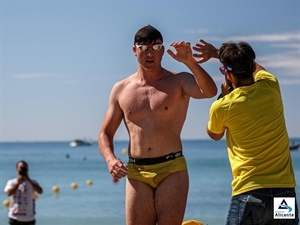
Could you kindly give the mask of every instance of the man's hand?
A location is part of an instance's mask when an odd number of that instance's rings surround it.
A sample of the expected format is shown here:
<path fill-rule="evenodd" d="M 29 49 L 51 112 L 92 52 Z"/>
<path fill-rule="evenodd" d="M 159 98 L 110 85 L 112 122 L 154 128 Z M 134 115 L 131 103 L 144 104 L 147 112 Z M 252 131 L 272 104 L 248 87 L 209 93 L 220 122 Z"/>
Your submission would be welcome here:
<path fill-rule="evenodd" d="M 126 176 L 128 171 L 128 169 L 126 165 L 121 161 L 120 160 L 115 158 L 115 159 L 108 162 L 108 167 L 109 171 L 113 178 L 115 178 L 119 179 Z"/>
<path fill-rule="evenodd" d="M 189 42 L 182 41 L 178 42 L 174 42 L 169 45 L 175 48 L 175 52 L 171 51 L 173 50 L 168 49 L 167 52 L 170 56 L 179 62 L 186 63 L 191 62 L 189 61 L 194 60 L 192 53 L 192 51 L 191 46 Z"/>
<path fill-rule="evenodd" d="M 42 194 L 43 192 L 43 188 L 36 183 L 31 180 L 31 178 L 30 178 L 28 173 L 25 173 L 27 174 L 22 176 L 23 181 L 27 180 L 31 185 L 35 191 L 36 192 L 39 194 Z"/>
<path fill-rule="evenodd" d="M 232 91 L 232 87 L 229 86 L 231 85 L 227 84 L 229 83 L 225 81 L 225 83 L 224 81 L 221 85 L 222 96 L 224 96 L 228 94 Z"/>
<path fill-rule="evenodd" d="M 6 194 L 9 196 L 13 195 L 18 189 L 19 185 L 24 181 L 24 177 L 20 175 L 19 175 L 17 179 L 17 182 L 15 186 L 11 188 L 6 191 Z"/>
<path fill-rule="evenodd" d="M 200 38 L 200 43 L 196 43 L 194 47 L 193 45 L 193 50 L 194 50 L 200 53 L 196 53 L 192 55 L 196 58 L 200 58 L 201 59 L 197 60 L 198 63 L 202 63 L 207 61 L 211 58 L 218 58 L 218 51 L 212 44 L 208 43 L 201 39 Z"/>

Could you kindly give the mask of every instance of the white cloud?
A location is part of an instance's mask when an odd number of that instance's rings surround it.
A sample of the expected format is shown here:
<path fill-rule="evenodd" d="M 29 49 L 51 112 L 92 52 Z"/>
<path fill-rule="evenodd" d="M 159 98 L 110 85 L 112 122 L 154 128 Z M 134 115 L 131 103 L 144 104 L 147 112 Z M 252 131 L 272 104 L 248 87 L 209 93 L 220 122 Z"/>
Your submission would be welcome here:
<path fill-rule="evenodd" d="M 298 31 L 289 33 L 269 34 L 262 34 L 256 35 L 238 36 L 233 36 L 228 38 L 228 39 L 233 40 L 241 40 L 250 42 L 283 42 L 296 41 L 300 41 L 300 32 Z"/>
<path fill-rule="evenodd" d="M 59 75 L 55 74 L 50 74 L 34 73 L 30 73 L 26 74 L 17 74 L 13 75 L 13 78 L 20 79 L 36 79 L 43 78 L 56 77 Z"/>
<path fill-rule="evenodd" d="M 207 40 L 210 40 L 222 42 L 230 40 L 231 41 L 237 41 L 256 42 L 275 42 L 279 43 L 288 42 L 293 42 L 287 44 L 292 45 L 296 45 L 298 48 L 300 43 L 296 43 L 300 41 L 300 31 L 294 31 L 296 32 L 284 33 L 271 34 L 243 35 L 239 36 L 219 37 L 215 37 L 217 36 L 207 38 Z"/>
<path fill-rule="evenodd" d="M 300 61 L 299 54 L 292 53 L 286 52 L 288 53 L 280 53 L 268 55 L 266 55 L 258 57 L 257 61 L 265 67 L 267 68 L 282 69 L 284 70 L 285 75 L 287 75 L 300 78 Z"/>
<path fill-rule="evenodd" d="M 272 44 L 269 46 L 273 47 L 275 47 L 279 48 L 277 47 L 288 48 L 294 50 L 300 50 L 300 42 L 298 43 L 280 43 Z"/>
<path fill-rule="evenodd" d="M 286 86 L 289 85 L 300 85 L 300 78 L 296 79 L 278 79 L 281 86 L 286 85 Z"/>

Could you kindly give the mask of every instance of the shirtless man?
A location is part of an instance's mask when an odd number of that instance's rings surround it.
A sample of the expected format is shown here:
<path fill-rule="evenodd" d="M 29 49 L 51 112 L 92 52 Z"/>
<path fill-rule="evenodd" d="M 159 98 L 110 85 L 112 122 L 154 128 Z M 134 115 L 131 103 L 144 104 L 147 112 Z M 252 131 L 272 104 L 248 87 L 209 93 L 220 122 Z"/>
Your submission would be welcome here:
<path fill-rule="evenodd" d="M 189 184 L 188 173 L 185 159 L 182 153 L 182 144 L 180 135 L 186 116 L 190 97 L 198 99 L 205 98 L 210 98 L 216 95 L 217 88 L 214 82 L 204 69 L 202 69 L 193 57 L 190 42 L 175 42 L 171 44 L 175 51 L 167 50 L 168 54 L 177 61 L 186 65 L 192 73 L 185 72 L 175 73 L 165 69 L 160 65 L 165 49 L 163 45 L 163 38 L 160 32 L 149 24 L 137 31 L 134 41 L 133 52 L 137 58 L 138 64 L 137 72 L 125 79 L 115 84 L 110 95 L 109 104 L 98 139 L 99 149 L 107 164 L 109 171 L 114 179 L 119 179 L 127 175 L 126 186 L 126 225 L 181 225 L 184 215 L 186 204 Z M 114 154 L 113 137 L 123 119 L 130 138 L 128 149 L 129 161 L 127 165 L 119 160 Z"/>

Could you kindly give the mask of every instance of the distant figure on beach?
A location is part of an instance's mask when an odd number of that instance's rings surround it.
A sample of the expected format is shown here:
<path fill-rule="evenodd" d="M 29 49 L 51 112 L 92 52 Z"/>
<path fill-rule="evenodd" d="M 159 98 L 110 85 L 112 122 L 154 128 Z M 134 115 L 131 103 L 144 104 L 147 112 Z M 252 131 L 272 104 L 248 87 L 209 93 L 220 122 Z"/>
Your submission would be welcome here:
<path fill-rule="evenodd" d="M 283 104 L 279 84 L 275 76 L 265 70 L 262 66 L 255 62 L 255 52 L 247 42 L 231 42 L 223 43 L 219 49 L 201 39 L 192 49 L 200 52 L 193 55 L 200 58 L 199 62 L 204 62 L 213 57 L 218 58 L 223 66 L 219 69 L 225 77 L 225 81 L 221 86 L 222 96 L 211 105 L 207 130 L 208 135 L 214 140 L 220 140 L 226 132 L 226 137 L 229 160 L 231 165 L 233 179 L 232 184 L 232 197 L 227 218 L 226 225 L 243 225 L 247 224 L 264 225 L 296 225 L 299 221 L 295 189 L 296 183 L 290 154 L 288 133 L 286 128 Z"/>
<path fill-rule="evenodd" d="M 42 195 L 43 190 L 36 180 L 30 178 L 28 172 L 28 166 L 27 162 L 23 161 L 19 161 L 16 165 L 16 170 L 18 177 L 8 181 L 4 189 L 7 195 L 10 196 L 10 203 L 8 215 L 9 219 L 9 225 L 35 225 L 35 200 L 34 196 L 35 192 Z"/>
<path fill-rule="evenodd" d="M 163 44 L 163 38 L 160 32 L 149 24 L 136 32 L 134 40 L 133 52 L 137 59 L 137 70 L 134 74 L 115 84 L 111 91 L 108 108 L 98 137 L 99 149 L 107 164 L 110 174 L 117 179 L 127 176 L 126 183 L 126 225 L 153 225 L 157 224 L 164 225 L 170 224 L 175 225 L 181 225 L 184 215 L 186 205 L 189 183 L 187 167 L 182 151 L 182 144 L 180 135 L 187 113 L 190 97 L 198 99 L 210 98 L 216 95 L 217 88 L 213 80 L 204 69 L 200 67 L 193 56 L 190 43 L 184 41 L 171 43 L 175 51 L 168 49 L 167 52 L 171 57 L 187 66 L 191 73 L 186 72 L 174 73 L 162 67 L 161 63 L 165 48 Z M 127 165 L 118 159 L 114 153 L 113 138 L 122 120 L 125 124 L 130 138 L 128 149 L 129 161 Z"/>

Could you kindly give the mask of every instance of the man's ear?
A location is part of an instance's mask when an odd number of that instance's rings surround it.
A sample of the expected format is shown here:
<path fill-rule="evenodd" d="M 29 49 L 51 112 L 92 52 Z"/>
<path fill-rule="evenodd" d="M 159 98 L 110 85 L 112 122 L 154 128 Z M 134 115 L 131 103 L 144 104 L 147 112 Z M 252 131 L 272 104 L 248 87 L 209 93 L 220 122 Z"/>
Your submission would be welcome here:
<path fill-rule="evenodd" d="M 232 76 L 231 72 L 230 72 L 227 70 L 225 70 L 225 75 L 227 79 L 228 80 L 232 81 Z"/>
<path fill-rule="evenodd" d="M 133 50 L 135 56 L 137 56 L 136 50 L 136 46 L 133 46 L 132 50 Z"/>
<path fill-rule="evenodd" d="M 162 49 L 163 53 L 162 55 L 164 55 L 165 51 L 165 47 L 166 46 L 162 45 Z"/>
<path fill-rule="evenodd" d="M 255 73 L 257 68 L 257 65 L 254 61 L 253 63 L 253 73 Z"/>

